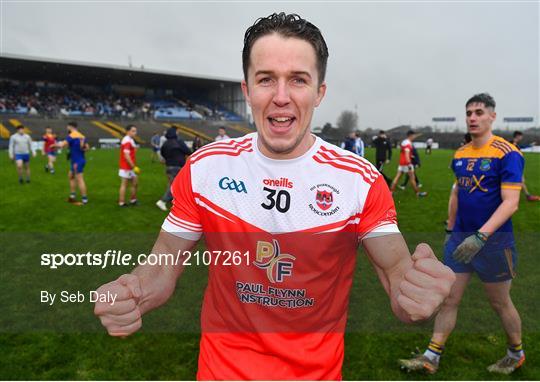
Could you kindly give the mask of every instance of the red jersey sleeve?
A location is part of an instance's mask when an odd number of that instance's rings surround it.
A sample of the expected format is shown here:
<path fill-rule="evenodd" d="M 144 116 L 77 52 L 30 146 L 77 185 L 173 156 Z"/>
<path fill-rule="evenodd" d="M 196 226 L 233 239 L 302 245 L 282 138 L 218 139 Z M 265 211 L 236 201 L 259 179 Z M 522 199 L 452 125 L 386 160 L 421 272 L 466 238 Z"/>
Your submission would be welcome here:
<path fill-rule="evenodd" d="M 360 222 L 358 226 L 358 233 L 360 240 L 370 237 L 380 236 L 392 233 L 399 233 L 397 222 L 397 217 L 393 199 L 383 176 L 380 175 L 371 186 L 364 204 L 360 217 Z"/>
<path fill-rule="evenodd" d="M 192 188 L 191 171 L 191 165 L 189 160 L 175 178 L 171 186 L 171 190 L 173 197 L 173 204 L 171 209 L 162 226 L 163 230 L 185 239 L 195 241 L 199 240 L 202 235 L 202 228 L 199 211 Z"/>

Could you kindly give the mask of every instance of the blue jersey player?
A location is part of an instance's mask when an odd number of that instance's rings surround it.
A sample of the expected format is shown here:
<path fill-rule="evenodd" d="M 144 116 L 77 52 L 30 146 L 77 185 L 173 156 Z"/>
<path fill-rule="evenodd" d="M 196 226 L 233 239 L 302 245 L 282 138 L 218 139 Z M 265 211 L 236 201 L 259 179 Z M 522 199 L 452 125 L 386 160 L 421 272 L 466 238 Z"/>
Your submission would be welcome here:
<path fill-rule="evenodd" d="M 83 173 L 86 162 L 85 157 L 85 152 L 89 147 L 83 134 L 78 131 L 78 126 L 76 122 L 69 122 L 67 125 L 68 135 L 65 140 L 59 143 L 58 146 L 63 147 L 68 146 L 70 151 L 70 169 L 68 174 L 70 186 L 70 194 L 68 200 L 69 203 L 81 205 L 81 202 L 76 201 L 76 187 L 78 187 L 81 194 L 81 198 L 82 204 L 87 204 L 88 200 L 87 195 L 87 190 Z"/>
<path fill-rule="evenodd" d="M 521 341 L 521 319 L 510 297 L 511 280 L 514 276 L 517 257 L 515 249 L 511 218 L 518 208 L 524 164 L 523 156 L 515 146 L 502 138 L 492 134 L 492 124 L 496 117 L 494 100 L 489 94 L 483 93 L 474 96 L 466 102 L 466 122 L 473 141 L 457 150 L 452 161 L 452 166 L 456 179 L 449 202 L 448 233 L 445 245 L 444 263 L 456 273 L 456 281 L 449 296 L 436 316 L 433 335 L 426 351 L 411 359 L 400 360 L 401 367 L 411 370 L 424 370 L 430 373 L 436 372 L 445 343 L 455 326 L 459 304 L 472 274 L 476 273 L 482 282 L 490 304 L 498 315 L 506 333 L 508 344 L 507 355 L 487 368 L 491 372 L 509 374 L 521 366 L 525 359 Z"/>

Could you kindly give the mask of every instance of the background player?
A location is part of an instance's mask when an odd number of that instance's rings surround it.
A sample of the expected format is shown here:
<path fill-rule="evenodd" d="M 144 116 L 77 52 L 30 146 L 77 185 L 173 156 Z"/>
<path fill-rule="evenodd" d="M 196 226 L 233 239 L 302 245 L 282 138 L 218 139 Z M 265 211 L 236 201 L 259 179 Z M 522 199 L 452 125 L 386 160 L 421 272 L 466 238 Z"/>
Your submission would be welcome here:
<path fill-rule="evenodd" d="M 173 197 L 171 191 L 171 186 L 177 174 L 185 164 L 186 160 L 186 156 L 191 154 L 191 150 L 187 146 L 183 140 L 177 136 L 177 130 L 174 126 L 167 130 L 166 135 L 167 140 L 161 148 L 160 153 L 165 162 L 166 170 L 165 172 L 168 180 L 168 184 L 164 195 L 156 202 L 156 206 L 163 211 L 168 211 L 167 204 L 173 200 Z"/>
<path fill-rule="evenodd" d="M 456 274 L 457 278 L 450 295 L 436 317 L 432 339 L 426 351 L 411 360 L 400 360 L 401 365 L 410 370 L 425 370 L 432 374 L 437 371 L 444 346 L 455 326 L 459 304 L 473 272 L 477 274 L 482 282 L 490 304 L 500 318 L 507 337 L 508 345 L 507 355 L 489 367 L 488 371 L 509 374 L 521 366 L 525 359 L 521 341 L 521 322 L 520 317 L 510 298 L 511 281 L 514 275 L 517 256 L 514 245 L 511 218 L 518 208 L 524 162 L 523 157 L 517 148 L 500 137 L 492 135 L 492 125 L 496 117 L 494 99 L 485 92 L 474 96 L 466 102 L 466 122 L 473 141 L 456 150 L 451 166 L 456 176 L 456 185 L 453 189 L 449 205 L 448 229 L 452 231 L 445 245 L 444 261 Z"/>
<path fill-rule="evenodd" d="M 208 250 L 217 250 L 225 246 L 250 249 L 255 264 L 242 264 L 235 267 L 211 265 L 203 306 L 198 379 L 340 379 L 343 356 L 343 332 L 357 246 L 360 238 L 389 296 L 393 311 L 402 321 L 411 322 L 429 317 L 446 296 L 453 281 L 454 274 L 439 262 L 426 244 L 419 245 L 412 257 L 397 227 L 393 202 L 385 181 L 368 161 L 310 135 L 312 114 L 325 95 L 326 87 L 324 80 L 328 50 L 318 28 L 298 16 L 281 13 L 260 19 L 246 31 L 243 55 L 244 79 L 242 89 L 253 113 L 257 132 L 241 138 L 209 144 L 192 155 L 173 183 L 174 204 L 151 253 L 173 253 L 191 249 L 204 232 Z M 173 294 L 182 266 L 146 266 L 137 267 L 132 273 L 101 287 L 99 291 L 113 291 L 123 296 L 120 305 L 96 304 L 95 311 L 111 335 L 126 336 L 140 328 L 142 314 L 165 303 Z M 258 294 L 300 287 L 315 304 L 301 309 L 287 308 L 298 301 L 249 294 L 255 303 L 243 302 L 238 289 L 244 283 L 257 285 Z"/>
<path fill-rule="evenodd" d="M 400 179 L 403 174 L 408 174 L 411 182 L 412 187 L 418 197 L 423 197 L 427 196 L 427 192 L 421 192 L 416 182 L 416 179 L 414 173 L 414 166 L 412 162 L 412 142 L 416 136 L 415 132 L 410 129 L 407 133 L 407 138 L 401 143 L 400 148 L 400 158 L 397 173 L 392 183 L 391 187 L 391 191 L 394 192 L 397 185 Z"/>
<path fill-rule="evenodd" d="M 416 184 L 418 188 L 421 188 L 422 186 L 417 174 L 419 169 L 421 165 L 421 162 L 418 150 L 413 146 L 412 145 L 411 159 L 414 169 L 414 175 Z M 409 181 L 409 174 L 407 173 L 406 172 L 404 180 L 400 186 L 398 187 L 404 191 L 406 186 Z"/>
<path fill-rule="evenodd" d="M 152 163 L 156 161 L 160 161 L 159 153 L 160 147 L 160 140 L 161 136 L 157 130 L 151 138 L 150 142 L 152 147 L 151 160 Z"/>
<path fill-rule="evenodd" d="M 131 188 L 130 205 L 134 206 L 138 204 L 136 195 L 138 186 L 138 174 L 140 173 L 140 169 L 136 165 L 136 152 L 137 146 L 134 138 L 137 133 L 137 129 L 135 125 L 129 125 L 126 129 L 126 134 L 121 141 L 119 165 L 120 168 L 118 173 L 121 180 L 119 191 L 119 198 L 118 203 L 120 207 L 126 207 L 125 198 L 125 194 L 127 189 L 128 183 L 131 184 Z"/>
<path fill-rule="evenodd" d="M 24 132 L 24 126 L 20 124 L 17 128 L 17 133 L 12 135 L 9 140 L 9 146 L 8 153 L 10 159 L 15 161 L 15 162 L 20 184 L 24 184 L 23 176 L 26 171 L 26 183 L 30 183 L 30 167 L 29 163 L 30 159 L 30 153 L 35 157 L 35 152 L 32 146 L 32 140 L 30 136 Z"/>
<path fill-rule="evenodd" d="M 366 156 L 365 155 L 365 146 L 363 141 L 361 137 L 361 133 L 360 131 L 356 131 L 355 134 L 355 143 L 357 154 L 362 157 Z"/>
<path fill-rule="evenodd" d="M 432 151 L 433 142 L 433 138 L 429 137 L 426 141 L 426 147 L 425 151 L 426 155 L 431 155 Z"/>
<path fill-rule="evenodd" d="M 56 148 L 69 147 L 70 157 L 70 169 L 68 174 L 70 189 L 70 194 L 68 198 L 68 202 L 77 205 L 88 204 L 87 189 L 83 174 L 85 165 L 86 164 L 85 153 L 89 148 L 89 146 L 84 135 L 79 132 L 77 122 L 69 122 L 67 125 L 68 135 L 65 140 L 56 144 Z M 76 190 L 77 186 L 81 195 L 81 202 L 76 201 Z"/>
<path fill-rule="evenodd" d="M 390 139 L 386 135 L 384 130 L 380 130 L 378 136 L 373 139 L 373 145 L 376 151 L 375 157 L 375 161 L 377 169 L 383 176 L 389 187 L 391 184 L 391 179 L 386 176 L 383 171 L 384 165 L 390 163 L 392 155 L 392 148 Z"/>
<path fill-rule="evenodd" d="M 514 144 L 520 151 L 523 149 L 534 146 L 535 142 L 533 142 L 529 145 L 524 145 L 520 144 L 523 138 L 523 133 L 520 131 L 515 131 L 513 134 L 512 144 Z M 523 175 L 522 185 L 522 189 L 525 195 L 527 200 L 531 202 L 538 201 L 540 201 L 540 196 L 531 194 L 528 189 L 525 182 L 525 178 Z"/>
<path fill-rule="evenodd" d="M 55 163 L 57 154 L 56 149 L 56 134 L 52 134 L 52 129 L 46 126 L 45 133 L 42 138 L 43 142 L 44 140 L 43 152 L 47 157 L 48 162 L 45 166 L 45 171 L 53 174 L 55 173 L 54 164 Z"/>

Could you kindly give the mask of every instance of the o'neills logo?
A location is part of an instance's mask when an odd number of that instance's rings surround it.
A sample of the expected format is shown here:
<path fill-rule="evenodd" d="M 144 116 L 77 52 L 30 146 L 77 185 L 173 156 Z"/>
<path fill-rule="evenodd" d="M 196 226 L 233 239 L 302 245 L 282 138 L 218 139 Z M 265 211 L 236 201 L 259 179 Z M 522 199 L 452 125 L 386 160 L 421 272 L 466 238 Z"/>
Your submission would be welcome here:
<path fill-rule="evenodd" d="M 320 216 L 328 216 L 332 215 L 337 212 L 341 208 L 338 206 L 334 206 L 335 195 L 339 195 L 340 191 L 336 188 L 328 184 L 318 184 L 318 185 L 311 187 L 309 191 L 314 192 L 314 199 L 315 203 L 310 203 L 309 208 L 315 213 Z"/>
<path fill-rule="evenodd" d="M 293 182 L 291 181 L 287 178 L 281 178 L 277 179 L 264 179 L 263 182 L 264 185 L 269 186 L 276 187 L 293 188 Z"/>

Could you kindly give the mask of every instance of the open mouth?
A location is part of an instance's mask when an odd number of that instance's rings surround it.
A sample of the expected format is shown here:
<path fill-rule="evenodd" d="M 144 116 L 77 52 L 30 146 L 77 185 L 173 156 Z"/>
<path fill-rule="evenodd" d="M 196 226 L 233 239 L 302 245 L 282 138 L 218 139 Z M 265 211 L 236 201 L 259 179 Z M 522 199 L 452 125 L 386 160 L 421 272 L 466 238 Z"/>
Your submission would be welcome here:
<path fill-rule="evenodd" d="M 286 129 L 290 127 L 296 119 L 295 117 L 288 116 L 286 117 L 268 117 L 267 119 L 272 127 L 278 129 Z"/>

